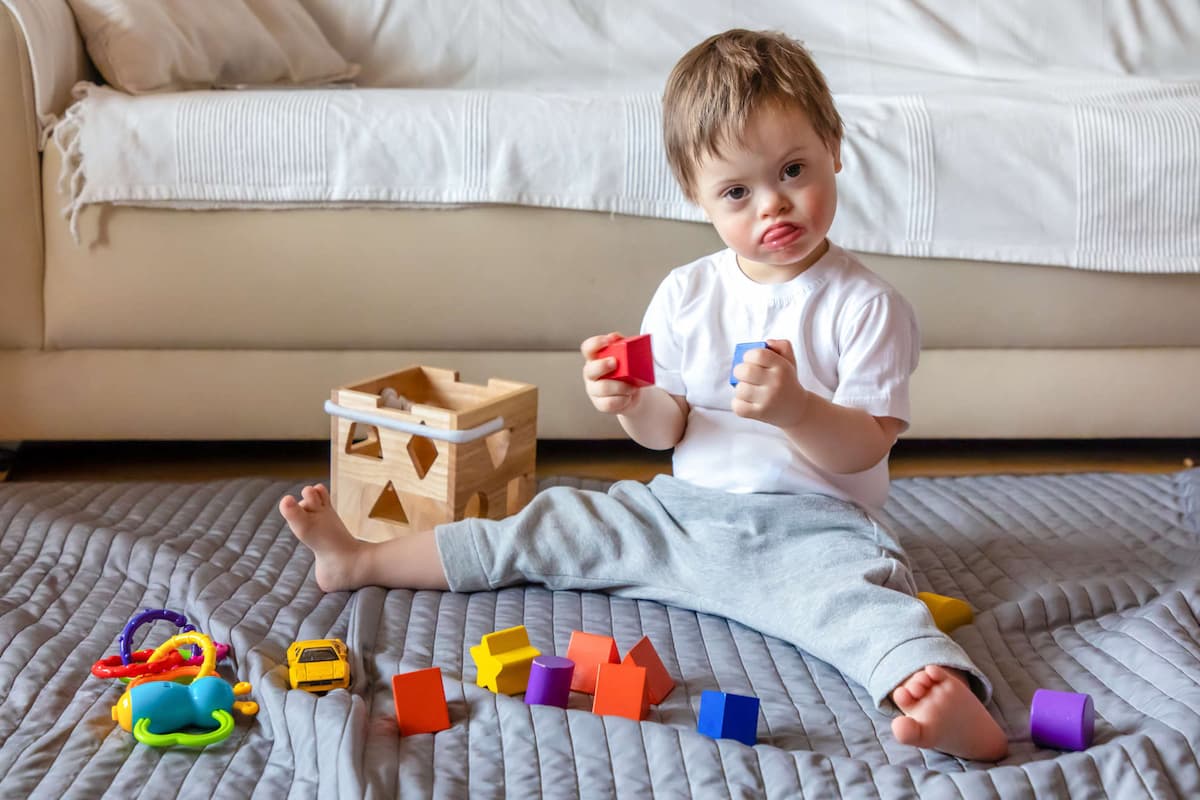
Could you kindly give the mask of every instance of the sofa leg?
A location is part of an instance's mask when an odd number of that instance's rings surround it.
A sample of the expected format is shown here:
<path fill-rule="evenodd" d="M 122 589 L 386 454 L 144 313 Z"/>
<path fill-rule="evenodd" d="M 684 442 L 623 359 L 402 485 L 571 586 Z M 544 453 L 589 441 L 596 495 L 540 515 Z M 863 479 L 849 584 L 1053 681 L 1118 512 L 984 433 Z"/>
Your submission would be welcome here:
<path fill-rule="evenodd" d="M 0 482 L 6 481 L 12 468 L 15 463 L 20 442 L 6 442 L 0 441 Z"/>

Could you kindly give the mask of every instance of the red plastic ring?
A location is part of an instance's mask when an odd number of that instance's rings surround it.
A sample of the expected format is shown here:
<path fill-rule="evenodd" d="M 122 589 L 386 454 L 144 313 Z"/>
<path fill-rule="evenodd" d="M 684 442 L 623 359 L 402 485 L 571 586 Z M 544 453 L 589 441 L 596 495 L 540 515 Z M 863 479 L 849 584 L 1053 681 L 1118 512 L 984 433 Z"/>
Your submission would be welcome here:
<path fill-rule="evenodd" d="M 120 678 L 132 678 L 161 673 L 183 665 L 184 658 L 175 650 L 159 661 L 148 662 L 155 649 L 145 649 L 132 653 L 133 663 L 123 665 L 121 655 L 110 656 L 96 661 L 90 671 L 96 677 L 105 679 Z"/>

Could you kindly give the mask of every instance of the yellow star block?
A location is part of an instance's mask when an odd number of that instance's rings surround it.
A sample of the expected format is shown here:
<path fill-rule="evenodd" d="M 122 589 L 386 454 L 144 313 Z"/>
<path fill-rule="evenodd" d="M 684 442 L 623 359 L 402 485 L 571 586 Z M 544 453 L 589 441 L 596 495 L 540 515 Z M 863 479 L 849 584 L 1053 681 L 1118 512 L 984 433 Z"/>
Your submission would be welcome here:
<path fill-rule="evenodd" d="M 959 626 L 973 622 L 973 613 L 970 606 L 963 600 L 928 592 L 918 592 L 917 597 L 927 605 L 937 627 L 944 633 L 949 633 Z"/>
<path fill-rule="evenodd" d="M 471 647 L 470 652 L 477 669 L 477 685 L 498 693 L 513 695 L 526 691 L 533 658 L 541 654 L 539 650 L 531 646 L 526 629 L 521 625 L 484 635 L 480 644 Z"/>

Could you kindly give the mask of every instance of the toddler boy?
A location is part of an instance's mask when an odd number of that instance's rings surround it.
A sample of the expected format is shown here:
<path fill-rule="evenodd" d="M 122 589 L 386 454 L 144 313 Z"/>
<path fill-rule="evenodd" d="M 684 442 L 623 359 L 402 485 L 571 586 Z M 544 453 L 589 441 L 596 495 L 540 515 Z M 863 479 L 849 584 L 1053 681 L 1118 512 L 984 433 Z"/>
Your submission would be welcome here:
<path fill-rule="evenodd" d="M 616 361 L 596 355 L 620 334 L 592 336 L 582 343 L 584 388 L 598 411 L 615 414 L 630 438 L 651 449 L 674 448 L 673 474 L 649 482 L 621 481 L 605 493 L 556 488 L 538 494 L 523 511 L 503 521 L 469 519 L 379 544 L 356 541 L 335 514 L 324 486 L 305 487 L 300 501 L 285 496 L 279 507 L 294 533 L 316 553 L 316 581 L 327 592 L 369 585 L 478 591 L 534 581 L 553 589 L 596 589 L 722 615 L 791 643 L 831 664 L 865 687 L 881 708 L 890 701 L 904 713 L 892 722 L 898 741 L 973 759 L 998 760 L 1008 752 L 1005 735 L 985 707 L 991 685 L 960 647 L 937 629 L 920 599 L 901 547 L 873 518 L 888 492 L 887 455 L 909 420 L 908 379 L 918 362 L 919 336 L 912 308 L 895 290 L 826 238 L 836 210 L 842 124 L 822 75 L 801 45 L 781 34 L 734 30 L 712 37 L 689 51 L 672 70 L 662 99 L 667 160 L 686 195 L 703 209 L 728 248 L 670 272 L 651 300 L 641 330 L 652 335 L 657 384 L 639 388 L 607 378 Z M 766 340 L 767 347 L 749 351 L 728 380 L 735 344 Z"/>

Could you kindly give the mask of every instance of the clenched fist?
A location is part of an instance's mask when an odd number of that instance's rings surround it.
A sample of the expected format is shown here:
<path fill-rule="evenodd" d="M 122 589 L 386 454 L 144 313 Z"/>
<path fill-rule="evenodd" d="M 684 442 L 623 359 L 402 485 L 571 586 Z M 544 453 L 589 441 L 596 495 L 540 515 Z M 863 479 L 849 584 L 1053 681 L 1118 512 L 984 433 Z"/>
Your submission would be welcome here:
<path fill-rule="evenodd" d="M 612 414 L 624 414 L 635 406 L 641 389 L 628 383 L 613 379 L 605 380 L 604 376 L 610 374 L 617 366 L 617 360 L 612 357 L 596 358 L 596 354 L 604 347 L 624 337 L 620 333 L 613 332 L 607 334 L 589 337 L 580 346 L 581 352 L 585 360 L 582 373 L 586 392 L 595 408 L 603 413 Z"/>
<path fill-rule="evenodd" d="M 751 349 L 744 356 L 743 362 L 734 369 L 734 375 L 739 381 L 735 389 L 731 409 L 738 416 L 758 420 L 786 430 L 801 422 L 806 412 L 809 393 L 798 381 L 795 356 L 789 340 L 767 339 L 768 348 Z"/>

